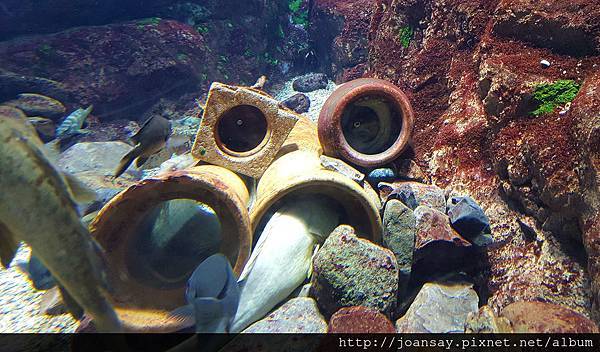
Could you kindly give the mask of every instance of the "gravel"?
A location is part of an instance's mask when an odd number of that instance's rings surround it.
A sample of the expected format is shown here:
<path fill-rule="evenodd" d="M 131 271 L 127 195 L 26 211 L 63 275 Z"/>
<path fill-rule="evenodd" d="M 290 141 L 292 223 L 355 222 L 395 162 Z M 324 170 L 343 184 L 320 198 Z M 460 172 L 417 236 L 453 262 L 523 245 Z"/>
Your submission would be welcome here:
<path fill-rule="evenodd" d="M 308 117 L 316 123 L 318 119 L 320 111 L 323 105 L 327 99 L 335 89 L 337 86 L 333 81 L 329 81 L 327 86 L 325 89 L 321 89 L 310 92 L 305 93 L 309 98 L 311 102 L 309 112 L 302 114 Z M 292 86 L 294 80 L 302 76 L 298 76 L 292 78 L 286 82 L 281 90 L 274 92 L 274 96 L 277 100 L 282 101 L 298 92 L 293 89 Z"/>
<path fill-rule="evenodd" d="M 0 333 L 69 333 L 74 332 L 78 324 L 69 314 L 65 314 L 55 317 L 43 315 L 39 313 L 39 307 L 41 299 L 45 291 L 38 291 L 34 289 L 26 274 L 20 271 L 18 264 L 28 262 L 31 252 L 30 248 L 25 245 L 21 245 L 9 269 L 0 269 Z"/>

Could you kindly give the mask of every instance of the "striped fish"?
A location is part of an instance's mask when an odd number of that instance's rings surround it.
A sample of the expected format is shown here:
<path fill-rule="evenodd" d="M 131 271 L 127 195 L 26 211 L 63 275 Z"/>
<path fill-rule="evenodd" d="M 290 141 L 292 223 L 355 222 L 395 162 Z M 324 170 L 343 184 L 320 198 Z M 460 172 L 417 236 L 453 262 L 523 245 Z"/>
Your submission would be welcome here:
<path fill-rule="evenodd" d="M 56 138 L 60 139 L 78 134 L 85 134 L 89 132 L 86 130 L 82 130 L 81 128 L 84 122 L 89 115 L 93 108 L 93 105 L 91 105 L 85 109 L 80 108 L 76 110 L 64 119 L 64 121 L 57 127 L 56 132 Z"/>

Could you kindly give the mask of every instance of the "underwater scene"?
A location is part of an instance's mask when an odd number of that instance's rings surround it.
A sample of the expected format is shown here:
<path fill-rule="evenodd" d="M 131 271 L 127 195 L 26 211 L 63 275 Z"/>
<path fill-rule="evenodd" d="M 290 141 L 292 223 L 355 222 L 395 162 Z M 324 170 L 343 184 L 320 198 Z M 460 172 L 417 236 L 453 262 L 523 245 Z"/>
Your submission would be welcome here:
<path fill-rule="evenodd" d="M 600 3 L 596 1 L 467 0 L 0 0 L 0 333 L 148 332 L 260 333 L 599 333 L 600 315 Z"/>

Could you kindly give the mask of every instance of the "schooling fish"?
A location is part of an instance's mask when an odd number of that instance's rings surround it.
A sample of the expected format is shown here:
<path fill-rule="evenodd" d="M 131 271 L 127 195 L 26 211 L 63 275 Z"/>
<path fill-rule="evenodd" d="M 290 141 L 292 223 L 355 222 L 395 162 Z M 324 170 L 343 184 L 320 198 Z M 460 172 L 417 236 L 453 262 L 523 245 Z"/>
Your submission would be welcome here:
<path fill-rule="evenodd" d="M 193 317 L 196 333 L 224 333 L 229 331 L 231 321 L 236 313 L 240 296 L 236 277 L 227 258 L 222 254 L 218 253 L 211 256 L 202 262 L 195 270 L 188 281 L 186 292 L 186 300 L 189 304 L 174 311 L 171 315 Z"/>
<path fill-rule="evenodd" d="M 231 332 L 240 332 L 248 326 L 263 317 L 301 285 L 310 274 L 313 255 L 317 246 L 340 224 L 339 212 L 336 206 L 326 199 L 308 196 L 289 203 L 277 211 L 268 222 L 256 245 L 247 264 L 240 277 L 241 296 L 239 306 L 231 328 Z"/>
<path fill-rule="evenodd" d="M 86 134 L 90 132 L 82 128 L 83 124 L 93 109 L 93 104 L 84 109 L 80 108 L 76 110 L 64 119 L 64 121 L 57 127 L 56 132 L 56 138 L 60 140 L 69 137 L 80 134 Z"/>
<path fill-rule="evenodd" d="M 9 265 L 20 241 L 26 242 L 43 265 L 47 267 L 62 289 L 63 299 L 75 316 L 80 315 L 82 309 L 93 317 L 96 325 L 102 331 L 121 331 L 120 321 L 105 295 L 105 276 L 101 268 L 101 262 L 94 242 L 80 220 L 72 194 L 68 188 L 68 181 L 49 161 L 43 151 L 43 145 L 22 112 L 10 111 L 0 106 L 0 190 L 0 239 L 0 259 L 5 267 Z"/>
<path fill-rule="evenodd" d="M 136 167 L 140 167 L 146 162 L 149 157 L 158 152 L 164 147 L 171 133 L 171 125 L 169 120 L 159 115 L 154 115 L 146 121 L 135 135 L 130 138 L 135 143 L 135 147 L 122 158 L 113 178 L 118 178 L 131 164 L 136 159 Z"/>

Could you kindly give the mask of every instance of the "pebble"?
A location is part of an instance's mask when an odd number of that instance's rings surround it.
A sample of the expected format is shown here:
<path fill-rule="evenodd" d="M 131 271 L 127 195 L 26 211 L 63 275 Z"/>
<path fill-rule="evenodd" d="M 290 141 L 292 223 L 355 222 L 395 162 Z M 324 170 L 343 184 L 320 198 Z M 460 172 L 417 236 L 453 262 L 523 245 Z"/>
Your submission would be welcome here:
<path fill-rule="evenodd" d="M 318 309 L 314 299 L 306 297 L 300 297 L 291 299 L 266 317 L 245 329 L 242 333 L 325 333 L 327 330 L 327 324 Z"/>
<path fill-rule="evenodd" d="M 297 93 L 289 97 L 281 102 L 282 105 L 298 113 L 305 113 L 309 111 L 311 103 L 309 97 L 305 94 L 301 93 Z"/>
<path fill-rule="evenodd" d="M 403 317 L 396 321 L 396 328 L 398 333 L 463 333 L 468 314 L 473 312 L 477 312 L 479 299 L 471 284 L 456 284 L 426 283 L 420 290 L 415 299 Z"/>
<path fill-rule="evenodd" d="M 326 88 L 304 93 L 308 96 L 311 103 L 308 112 L 304 114 L 312 121 L 316 123 L 318 119 L 321 109 L 327 99 L 336 88 L 336 84 L 332 81 L 328 81 Z M 292 86 L 294 81 L 300 77 L 296 77 L 287 81 L 280 90 L 276 91 L 273 95 L 277 100 L 282 101 L 296 93 Z"/>
<path fill-rule="evenodd" d="M 373 170 L 369 173 L 367 177 L 367 181 L 375 187 L 381 182 L 392 182 L 396 179 L 396 175 L 393 169 L 389 168 L 379 168 Z"/>
<path fill-rule="evenodd" d="M 479 246 L 484 246 L 490 244 L 492 241 L 491 236 L 487 235 L 490 231 L 490 220 L 485 214 L 483 210 L 472 198 L 467 196 L 468 197 L 454 197 L 449 201 L 450 205 L 448 210 L 448 214 L 452 227 L 462 236 Z"/>
<path fill-rule="evenodd" d="M 327 87 L 329 79 L 326 74 L 320 73 L 310 73 L 305 75 L 301 76 L 294 80 L 292 85 L 293 89 L 299 92 L 311 92 L 319 89 L 323 89 Z"/>
<path fill-rule="evenodd" d="M 415 248 L 416 226 L 416 219 L 412 210 L 396 199 L 391 199 L 385 206 L 383 221 L 384 230 L 383 237 L 383 244 L 394 253 L 399 271 L 399 292 L 402 296 L 409 281 L 412 267 L 413 257 L 413 253 Z"/>
<path fill-rule="evenodd" d="M 395 333 L 396 331 L 393 324 L 385 315 L 374 309 L 357 305 L 356 307 L 344 307 L 337 311 L 330 319 L 327 331 L 329 333 Z"/>
<path fill-rule="evenodd" d="M 312 286 L 310 294 L 316 299 L 320 310 L 325 316 L 329 317 L 342 307 L 357 306 L 364 306 L 376 309 L 388 315 L 394 308 L 397 300 L 398 278 L 398 270 L 394 254 L 389 250 L 376 245 L 365 239 L 358 238 L 351 226 L 341 225 L 332 232 L 313 259 L 313 273 L 311 282 Z"/>
<path fill-rule="evenodd" d="M 543 59 L 540 61 L 540 65 L 544 68 L 546 68 L 550 67 L 551 63 L 547 60 Z"/>

